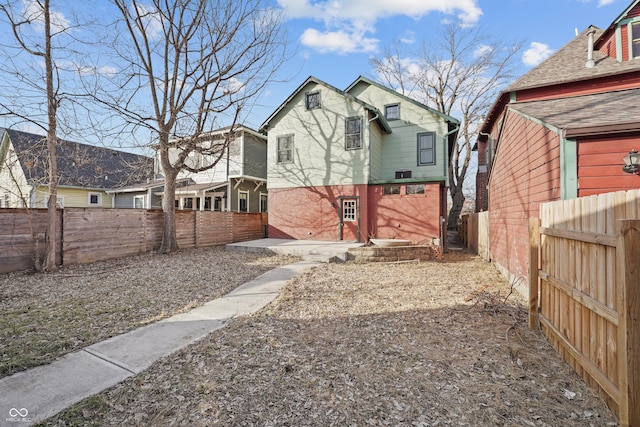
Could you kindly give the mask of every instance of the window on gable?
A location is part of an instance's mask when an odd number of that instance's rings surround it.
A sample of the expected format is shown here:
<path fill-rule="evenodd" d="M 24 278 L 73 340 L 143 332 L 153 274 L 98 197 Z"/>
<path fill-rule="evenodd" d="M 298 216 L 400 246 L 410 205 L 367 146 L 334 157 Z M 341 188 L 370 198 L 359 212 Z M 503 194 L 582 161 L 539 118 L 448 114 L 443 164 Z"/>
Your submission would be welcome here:
<path fill-rule="evenodd" d="M 631 45 L 632 55 L 633 58 L 640 58 L 640 21 L 635 23 L 631 24 L 631 39 L 632 47 Z"/>
<path fill-rule="evenodd" d="M 346 119 L 345 146 L 346 150 L 355 149 L 360 149 L 362 146 L 362 119 L 359 117 L 351 117 Z"/>
<path fill-rule="evenodd" d="M 424 133 L 418 133 L 418 165 L 435 165 L 435 133 L 431 132 Z"/>
<path fill-rule="evenodd" d="M 320 93 L 321 92 L 317 91 L 315 92 L 310 92 L 305 94 L 305 101 L 306 109 L 310 110 L 321 107 L 320 98 Z"/>
<path fill-rule="evenodd" d="M 277 139 L 277 163 L 289 163 L 293 162 L 293 135 L 286 135 L 284 136 L 279 136 Z"/>
<path fill-rule="evenodd" d="M 385 118 L 388 120 L 395 120 L 400 119 L 400 104 L 391 104 L 385 106 Z"/>

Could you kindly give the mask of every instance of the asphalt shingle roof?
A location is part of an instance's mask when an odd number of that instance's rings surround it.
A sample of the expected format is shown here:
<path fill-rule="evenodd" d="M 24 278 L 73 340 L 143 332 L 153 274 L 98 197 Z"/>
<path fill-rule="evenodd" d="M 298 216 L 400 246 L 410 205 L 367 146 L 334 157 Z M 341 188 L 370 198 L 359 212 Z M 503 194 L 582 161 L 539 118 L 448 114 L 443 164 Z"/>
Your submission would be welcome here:
<path fill-rule="evenodd" d="M 602 34 L 604 30 L 591 26 L 584 31 L 546 60 L 520 78 L 507 88 L 507 92 L 579 81 L 640 70 L 640 60 L 620 62 L 595 49 L 594 51 L 595 68 L 586 68 L 588 49 L 588 33 L 591 28 L 596 30 L 595 37 L 596 41 Z"/>
<path fill-rule="evenodd" d="M 127 186 L 137 182 L 143 182 L 152 177 L 153 167 L 153 159 L 146 156 L 59 139 L 56 150 L 58 169 L 60 179 L 58 185 L 63 186 L 99 189 L 110 189 Z M 11 129 L 0 129 L 7 132 L 28 181 L 33 184 L 46 184 L 48 180 L 48 151 L 45 137 Z"/>
<path fill-rule="evenodd" d="M 619 125 L 625 123 L 640 123 L 640 88 L 555 99 L 509 104 L 509 108 L 526 114 L 541 120 L 560 129 L 587 127 L 595 127 L 613 125 Z"/>

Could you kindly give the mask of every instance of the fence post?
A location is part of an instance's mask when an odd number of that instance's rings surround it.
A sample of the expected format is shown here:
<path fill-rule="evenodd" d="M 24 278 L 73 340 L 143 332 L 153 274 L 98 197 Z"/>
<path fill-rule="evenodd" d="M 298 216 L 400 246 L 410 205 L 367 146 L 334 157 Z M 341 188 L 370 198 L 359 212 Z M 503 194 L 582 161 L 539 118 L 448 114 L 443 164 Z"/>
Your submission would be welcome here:
<path fill-rule="evenodd" d="M 530 330 L 534 330 L 538 328 L 539 285 L 538 275 L 539 263 L 539 244 L 540 240 L 539 235 L 539 218 L 531 217 L 529 220 L 529 269 L 528 273 L 529 281 L 529 315 L 528 322 Z"/>
<path fill-rule="evenodd" d="M 640 255 L 640 220 L 619 220 L 616 225 L 617 229 L 617 247 L 616 251 L 618 299 L 619 314 L 618 333 L 618 356 L 620 401 L 619 418 L 622 426 L 640 426 Z"/>

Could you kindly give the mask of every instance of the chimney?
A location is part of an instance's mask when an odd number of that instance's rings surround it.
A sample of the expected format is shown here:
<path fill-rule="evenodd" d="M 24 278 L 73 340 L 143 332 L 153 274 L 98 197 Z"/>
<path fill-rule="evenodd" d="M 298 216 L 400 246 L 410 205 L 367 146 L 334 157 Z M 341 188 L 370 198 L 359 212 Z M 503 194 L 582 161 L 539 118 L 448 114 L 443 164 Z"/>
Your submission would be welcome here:
<path fill-rule="evenodd" d="M 592 28 L 588 32 L 588 53 L 587 60 L 586 65 L 585 63 L 586 68 L 592 68 L 596 66 L 595 62 L 593 58 L 594 46 L 594 37 L 596 30 Z"/>

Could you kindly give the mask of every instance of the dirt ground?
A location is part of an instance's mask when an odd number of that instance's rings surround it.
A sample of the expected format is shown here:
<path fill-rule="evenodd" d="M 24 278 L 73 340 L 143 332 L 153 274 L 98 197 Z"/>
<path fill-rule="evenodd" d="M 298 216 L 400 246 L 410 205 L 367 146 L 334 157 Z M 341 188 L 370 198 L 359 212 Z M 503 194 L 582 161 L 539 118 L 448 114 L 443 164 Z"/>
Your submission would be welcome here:
<path fill-rule="evenodd" d="M 43 425 L 148 426 L 447 426 L 617 426 L 617 420 L 595 393 L 563 362 L 539 332 L 527 329 L 525 301 L 498 274 L 493 267 L 470 253 L 452 252 L 441 262 L 371 263 L 325 264 L 290 281 L 272 304 L 252 316 L 240 318 L 196 343 L 156 363 L 146 371 L 47 420 Z"/>

